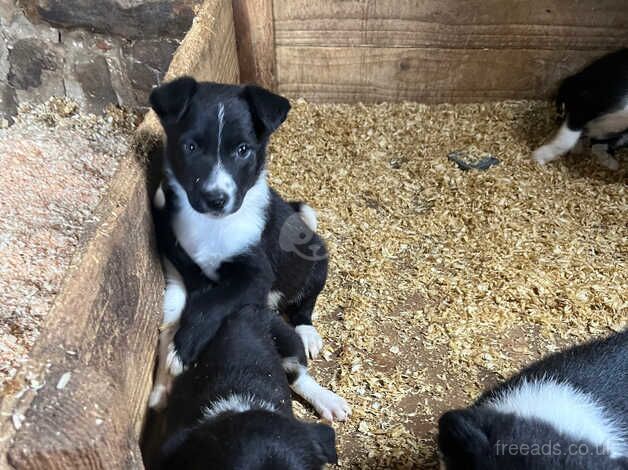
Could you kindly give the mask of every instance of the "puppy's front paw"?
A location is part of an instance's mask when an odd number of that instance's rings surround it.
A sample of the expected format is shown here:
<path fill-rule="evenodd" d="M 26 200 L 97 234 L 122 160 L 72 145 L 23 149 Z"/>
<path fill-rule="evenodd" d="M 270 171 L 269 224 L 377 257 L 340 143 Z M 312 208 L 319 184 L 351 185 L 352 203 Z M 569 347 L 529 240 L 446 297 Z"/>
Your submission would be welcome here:
<path fill-rule="evenodd" d="M 330 390 L 321 387 L 320 391 L 316 395 L 312 397 L 312 404 L 320 416 L 327 421 L 345 421 L 351 413 L 351 409 L 344 399 Z"/>
<path fill-rule="evenodd" d="M 164 409 L 166 404 L 167 392 L 167 387 L 162 384 L 158 384 L 154 386 L 149 397 L 148 406 L 150 408 L 160 411 Z"/>
<path fill-rule="evenodd" d="M 181 374 L 184 370 L 184 365 L 182 360 L 176 348 L 174 343 L 170 342 L 168 346 L 168 352 L 166 360 L 166 366 L 170 372 L 172 376 L 177 376 Z"/>
<path fill-rule="evenodd" d="M 295 327 L 295 332 L 299 335 L 304 345 L 304 348 L 307 356 L 313 359 L 318 356 L 322 348 L 322 339 L 314 326 L 310 325 L 299 325 Z"/>
<path fill-rule="evenodd" d="M 548 145 L 543 145 L 537 149 L 533 152 L 532 157 L 537 163 L 543 165 L 554 160 L 560 156 L 552 146 Z"/>

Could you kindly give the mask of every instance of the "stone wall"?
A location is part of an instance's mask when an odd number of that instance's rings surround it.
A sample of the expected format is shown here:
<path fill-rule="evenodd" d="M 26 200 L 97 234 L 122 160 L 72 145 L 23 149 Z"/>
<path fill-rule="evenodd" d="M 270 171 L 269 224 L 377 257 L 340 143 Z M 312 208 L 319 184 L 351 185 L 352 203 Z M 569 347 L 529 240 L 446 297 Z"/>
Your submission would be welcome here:
<path fill-rule="evenodd" d="M 160 82 L 180 41 L 191 26 L 196 9 L 203 0 L 0 0 L 0 125 L 10 123 L 20 103 L 29 101 L 42 102 L 53 96 L 64 96 L 75 100 L 84 111 L 98 113 L 109 103 L 133 107 L 146 107 L 148 94 L 153 86 Z"/>

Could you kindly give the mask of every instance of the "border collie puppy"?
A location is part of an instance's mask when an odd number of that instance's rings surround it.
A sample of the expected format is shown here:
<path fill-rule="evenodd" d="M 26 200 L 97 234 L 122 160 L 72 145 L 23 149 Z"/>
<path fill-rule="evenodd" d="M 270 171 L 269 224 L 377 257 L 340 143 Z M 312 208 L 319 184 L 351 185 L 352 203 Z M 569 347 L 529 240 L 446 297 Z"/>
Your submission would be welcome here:
<path fill-rule="evenodd" d="M 305 351 L 300 337 L 280 316 L 266 308 L 247 306 L 225 318 L 217 333 L 202 352 L 195 367 L 190 368 L 176 378 L 165 414 L 166 437 L 162 446 L 159 467 L 163 469 L 291 469 L 298 470 L 319 469 L 326 463 L 336 463 L 335 433 L 330 426 L 299 421 L 293 415 L 290 388 L 315 406 L 321 415 L 330 419 L 333 414 L 347 414 L 349 409 L 343 399 L 318 384 L 307 374 Z"/>
<path fill-rule="evenodd" d="M 503 384 L 483 394 L 475 404 L 468 409 L 449 411 L 442 416 L 439 423 L 439 446 L 443 467 L 449 470 L 495 470 L 499 469 L 520 470 L 612 470 L 628 469 L 628 330 L 604 339 L 585 344 L 551 355 L 527 368 Z"/>
<path fill-rule="evenodd" d="M 533 153 L 533 157 L 538 163 L 543 164 L 553 161 L 573 148 L 582 135 L 588 136 L 594 144 L 596 140 L 606 141 L 616 139 L 628 131 L 628 47 L 607 55 L 597 60 L 578 73 L 565 79 L 559 88 L 556 105 L 560 112 L 564 110 L 567 118 L 552 141 L 540 147 Z M 606 149 L 603 144 L 592 148 L 600 163 L 611 169 L 618 169 L 620 163 L 613 157 L 612 146 Z"/>
<path fill-rule="evenodd" d="M 154 196 L 154 216 L 160 252 L 164 255 L 167 284 L 164 299 L 164 319 L 160 341 L 160 366 L 151 405 L 156 407 L 167 390 L 167 370 L 175 375 L 195 361 L 227 315 L 244 305 L 264 303 L 286 316 L 301 338 L 309 357 L 316 357 L 322 346 L 321 337 L 312 325 L 312 314 L 317 297 L 324 286 L 327 274 L 327 254 L 323 241 L 315 234 L 316 220 L 314 211 L 304 204 L 286 202 L 268 186 L 265 172 L 266 146 L 271 135 L 285 119 L 290 108 L 288 100 L 259 87 L 198 82 L 189 77 L 183 77 L 154 89 L 150 96 L 151 105 L 157 114 L 165 131 L 164 180 Z M 199 294 L 189 298 L 191 291 Z"/>

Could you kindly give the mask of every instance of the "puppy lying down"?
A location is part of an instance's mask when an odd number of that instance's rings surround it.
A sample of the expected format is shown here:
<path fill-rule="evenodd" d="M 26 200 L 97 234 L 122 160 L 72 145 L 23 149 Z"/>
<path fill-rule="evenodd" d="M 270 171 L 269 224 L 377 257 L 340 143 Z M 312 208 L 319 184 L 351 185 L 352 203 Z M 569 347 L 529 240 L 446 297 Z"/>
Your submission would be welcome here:
<path fill-rule="evenodd" d="M 166 426 L 166 437 L 161 448 L 158 468 L 217 469 L 319 469 L 326 463 L 336 463 L 335 434 L 330 426 L 297 420 L 292 413 L 291 389 L 311 404 L 322 417 L 328 420 L 346 420 L 351 410 L 342 398 L 319 385 L 307 372 L 304 346 L 298 334 L 277 314 L 261 307 L 247 306 L 225 318 L 217 333 L 201 354 L 195 367 L 191 367 L 175 379 L 165 414 Z"/>

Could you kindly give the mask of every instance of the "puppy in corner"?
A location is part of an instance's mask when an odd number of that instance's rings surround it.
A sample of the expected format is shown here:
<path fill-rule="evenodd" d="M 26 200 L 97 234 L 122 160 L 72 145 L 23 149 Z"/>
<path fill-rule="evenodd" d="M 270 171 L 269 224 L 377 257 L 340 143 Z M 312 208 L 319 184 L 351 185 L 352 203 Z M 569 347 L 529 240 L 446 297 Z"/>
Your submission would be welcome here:
<path fill-rule="evenodd" d="M 287 202 L 268 186 L 266 174 L 266 147 L 271 135 L 285 119 L 290 108 L 289 100 L 256 86 L 240 86 L 198 82 L 189 77 L 183 77 L 157 88 L 151 93 L 150 102 L 165 131 L 164 178 L 154 197 L 154 217 L 159 248 L 163 256 L 167 282 L 164 298 L 164 318 L 160 339 L 160 356 L 156 382 L 149 405 L 156 408 L 162 406 L 169 387 L 169 372 L 176 376 L 186 366 L 194 362 L 227 316 L 245 305 L 267 305 L 287 318 L 301 338 L 308 356 L 317 357 L 323 341 L 311 322 L 316 300 L 326 281 L 328 265 L 325 245 L 315 232 L 316 218 L 314 211 L 305 204 Z"/>
<path fill-rule="evenodd" d="M 628 469 L 628 330 L 617 334 L 554 354 L 530 366 L 503 384 L 485 393 L 470 408 L 446 412 L 440 419 L 438 443 L 443 465 L 448 470 L 624 470 Z"/>
<path fill-rule="evenodd" d="M 307 373 L 305 351 L 301 340 L 292 327 L 279 316 L 265 308 L 246 306 L 228 316 L 200 356 L 196 366 L 185 371 L 175 379 L 172 391 L 165 414 L 166 433 L 154 469 L 269 469 L 320 470 L 325 463 L 337 463 L 334 431 L 329 425 L 303 422 L 293 416 L 290 389 L 305 398 L 326 418 L 348 412 L 341 398 L 316 383 Z"/>

